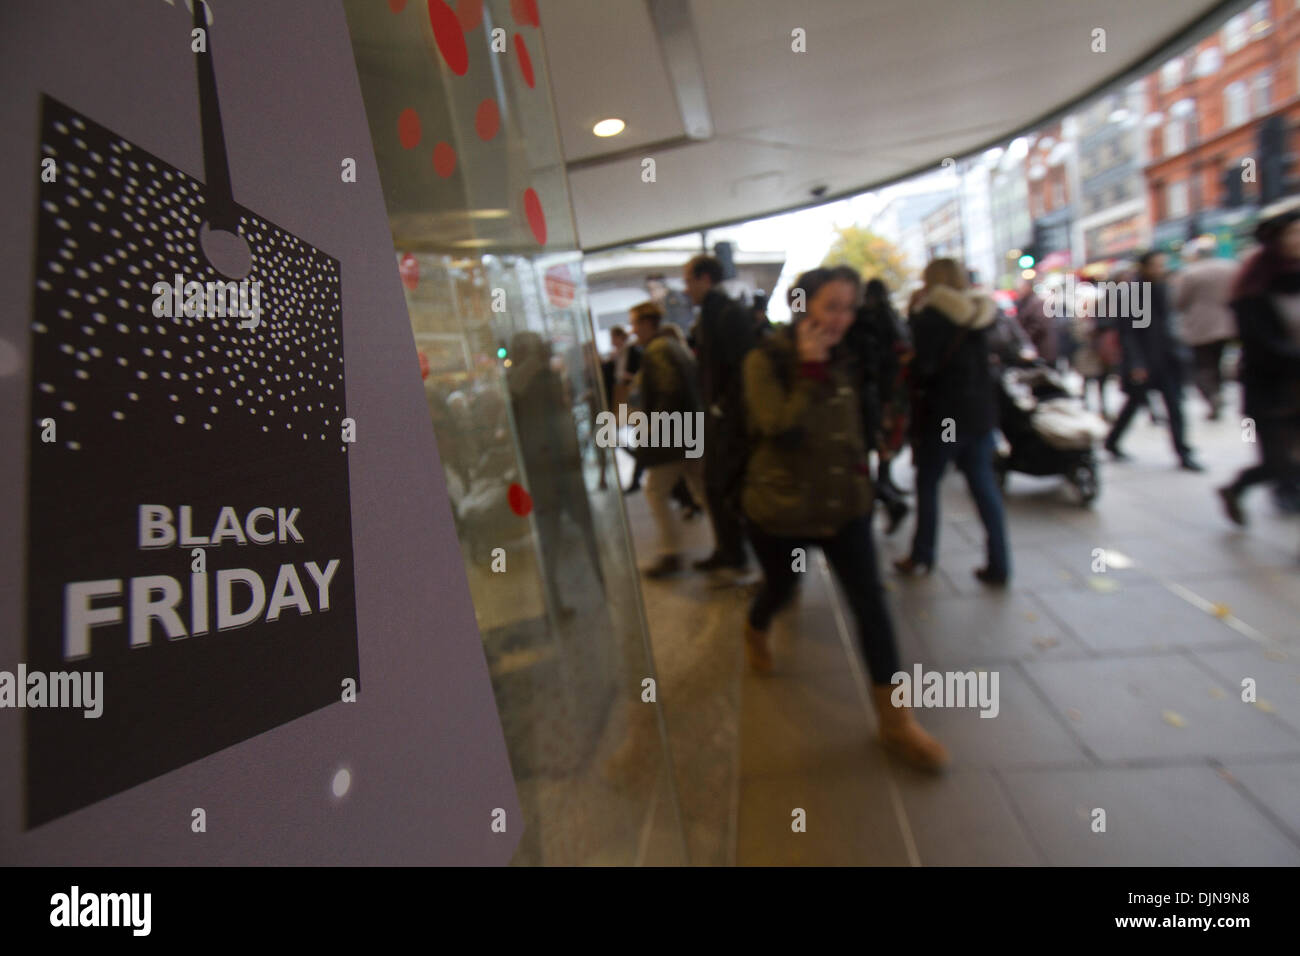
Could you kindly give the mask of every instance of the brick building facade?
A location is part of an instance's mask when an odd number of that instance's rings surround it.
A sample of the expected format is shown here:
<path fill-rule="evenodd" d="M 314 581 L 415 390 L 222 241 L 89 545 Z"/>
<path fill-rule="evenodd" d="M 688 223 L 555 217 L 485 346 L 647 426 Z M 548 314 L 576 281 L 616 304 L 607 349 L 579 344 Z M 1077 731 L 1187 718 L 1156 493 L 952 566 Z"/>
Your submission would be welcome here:
<path fill-rule="evenodd" d="M 1148 163 L 1145 169 L 1149 205 L 1154 225 L 1152 240 L 1155 247 L 1176 250 L 1186 238 L 1209 232 L 1218 236 L 1222 251 L 1232 251 L 1261 200 L 1264 180 L 1289 166 L 1300 123 L 1300 0 L 1258 0 L 1185 54 L 1172 59 L 1146 79 L 1149 114 L 1146 121 Z M 1277 192 L 1289 192 L 1294 184 L 1278 181 Z M 1277 145 L 1269 146 L 1267 129 L 1272 131 Z M 1224 183 L 1229 170 L 1232 182 Z"/>

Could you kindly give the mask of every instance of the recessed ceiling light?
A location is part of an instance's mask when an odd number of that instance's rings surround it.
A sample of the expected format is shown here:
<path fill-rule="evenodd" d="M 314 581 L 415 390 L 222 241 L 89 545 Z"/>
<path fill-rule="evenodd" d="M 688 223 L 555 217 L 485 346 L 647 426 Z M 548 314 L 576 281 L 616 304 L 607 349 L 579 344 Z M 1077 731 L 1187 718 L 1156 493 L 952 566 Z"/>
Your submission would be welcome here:
<path fill-rule="evenodd" d="M 593 128 L 593 133 L 599 137 L 611 137 L 620 134 L 625 128 L 625 123 L 621 119 L 611 118 L 598 122 Z"/>

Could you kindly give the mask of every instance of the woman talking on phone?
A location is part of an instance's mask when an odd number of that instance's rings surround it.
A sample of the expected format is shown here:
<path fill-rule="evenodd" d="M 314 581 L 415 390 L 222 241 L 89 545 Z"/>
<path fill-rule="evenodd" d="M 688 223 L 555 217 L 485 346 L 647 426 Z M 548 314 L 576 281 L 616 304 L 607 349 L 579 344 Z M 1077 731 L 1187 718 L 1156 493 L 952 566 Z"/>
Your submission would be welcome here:
<path fill-rule="evenodd" d="M 791 599 L 796 586 L 795 549 L 821 548 L 853 609 L 862 650 L 873 684 L 873 701 L 880 720 L 882 742 L 913 764 L 935 771 L 948 762 L 945 748 L 921 728 L 907 707 L 893 706 L 891 677 L 900 670 L 893 628 L 881 585 L 871 526 L 873 495 L 861 421 L 861 399 L 853 383 L 860 380 L 840 344 L 855 317 L 860 284 L 856 271 L 842 267 L 814 269 L 800 276 L 788 293 L 794 318 L 790 327 L 774 330 L 744 359 L 744 393 L 750 451 L 740 500 L 765 579 L 749 611 L 746 640 L 748 658 L 753 669 L 766 673 L 773 668 L 768 632 L 773 615 Z"/>

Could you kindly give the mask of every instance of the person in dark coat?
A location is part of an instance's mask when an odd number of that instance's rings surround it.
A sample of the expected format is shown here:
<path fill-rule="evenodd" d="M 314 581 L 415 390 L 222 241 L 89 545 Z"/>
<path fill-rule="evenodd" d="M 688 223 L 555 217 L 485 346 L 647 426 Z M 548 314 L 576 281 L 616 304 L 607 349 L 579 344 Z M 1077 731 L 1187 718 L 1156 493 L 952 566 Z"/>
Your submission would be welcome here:
<path fill-rule="evenodd" d="M 1142 292 L 1129 295 L 1131 310 L 1136 312 L 1136 300 L 1145 305 L 1145 314 L 1118 318 L 1122 347 L 1122 380 L 1127 399 L 1103 446 L 1118 460 L 1128 460 L 1119 444 L 1137 412 L 1147 405 L 1150 392 L 1158 391 L 1164 399 L 1172 442 L 1182 469 L 1190 471 L 1204 471 L 1185 440 L 1182 404 L 1182 368 L 1181 345 L 1173 328 L 1164 253 L 1149 251 L 1140 257 L 1137 280 L 1142 284 Z"/>
<path fill-rule="evenodd" d="M 885 508 L 889 517 L 887 535 L 895 532 L 910 510 L 890 475 L 890 467 L 895 450 L 886 434 L 886 415 L 892 421 L 901 411 L 899 381 L 903 354 L 910 348 L 907 330 L 890 301 L 887 288 L 882 280 L 874 278 L 866 283 L 863 302 L 844 340 L 844 348 L 855 358 L 859 374 L 865 446 L 878 455 L 875 497 Z"/>
<path fill-rule="evenodd" d="M 991 297 L 967 292 L 966 275 L 954 259 L 936 259 L 924 269 L 924 288 L 913 301 L 911 327 L 915 356 L 912 363 L 913 403 L 912 440 L 917 470 L 917 523 L 910 555 L 894 564 L 901 574 L 933 570 L 938 526 L 938 487 L 948 463 L 954 461 L 965 477 L 987 536 L 987 564 L 973 572 L 980 581 L 993 586 L 1006 585 L 1012 570 L 1002 501 L 994 471 L 996 412 L 986 333 L 994 325 L 997 308 Z"/>
<path fill-rule="evenodd" d="M 1285 487 L 1300 481 L 1300 205 L 1267 217 L 1255 231 L 1262 246 L 1243 267 L 1230 297 L 1243 348 L 1239 376 L 1243 391 L 1243 414 L 1253 424 L 1262 462 L 1240 472 L 1231 484 L 1217 490 L 1230 519 L 1241 526 L 1247 523 L 1239 498 L 1251 485 L 1269 481 Z"/>
<path fill-rule="evenodd" d="M 743 466 L 742 362 L 757 338 L 752 311 L 728 297 L 720 287 L 724 270 L 718 258 L 699 254 L 684 266 L 684 279 L 689 297 L 701 308 L 693 343 L 697 351 L 701 394 L 705 411 L 704 462 L 708 510 L 715 534 L 715 550 L 711 556 L 694 564 L 697 569 L 743 571 L 748 563 L 739 506 L 734 499 L 737 469 Z"/>
<path fill-rule="evenodd" d="M 626 328 L 616 325 L 610 328 L 611 344 L 614 350 L 613 355 L 601 366 L 605 377 L 606 391 L 611 409 L 617 409 L 618 405 L 626 403 L 629 389 L 639 369 L 642 350 L 640 345 L 632 342 Z"/>

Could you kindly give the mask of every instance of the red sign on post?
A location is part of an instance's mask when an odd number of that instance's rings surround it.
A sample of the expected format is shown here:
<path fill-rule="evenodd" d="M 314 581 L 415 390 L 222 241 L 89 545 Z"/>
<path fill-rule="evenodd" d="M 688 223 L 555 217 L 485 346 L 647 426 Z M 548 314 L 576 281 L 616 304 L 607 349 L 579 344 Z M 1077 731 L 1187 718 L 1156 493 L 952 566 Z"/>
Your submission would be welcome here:
<path fill-rule="evenodd" d="M 556 308 L 565 308 L 573 304 L 576 292 L 576 286 L 572 278 L 567 265 L 557 265 L 548 269 L 545 275 L 545 288 L 549 300 Z"/>

